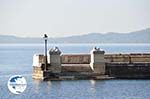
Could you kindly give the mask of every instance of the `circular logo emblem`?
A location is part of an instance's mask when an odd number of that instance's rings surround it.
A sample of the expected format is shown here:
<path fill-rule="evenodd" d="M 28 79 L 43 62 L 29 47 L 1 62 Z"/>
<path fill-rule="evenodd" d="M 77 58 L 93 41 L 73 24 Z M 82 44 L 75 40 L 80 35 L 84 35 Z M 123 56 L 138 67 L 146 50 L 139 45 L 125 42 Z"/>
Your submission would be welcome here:
<path fill-rule="evenodd" d="M 11 76 L 9 79 L 7 84 L 8 88 L 11 92 L 15 94 L 19 94 L 23 92 L 24 92 L 25 88 L 26 90 L 27 84 L 26 80 L 23 76 L 19 75 L 13 75 L 15 76 Z"/>

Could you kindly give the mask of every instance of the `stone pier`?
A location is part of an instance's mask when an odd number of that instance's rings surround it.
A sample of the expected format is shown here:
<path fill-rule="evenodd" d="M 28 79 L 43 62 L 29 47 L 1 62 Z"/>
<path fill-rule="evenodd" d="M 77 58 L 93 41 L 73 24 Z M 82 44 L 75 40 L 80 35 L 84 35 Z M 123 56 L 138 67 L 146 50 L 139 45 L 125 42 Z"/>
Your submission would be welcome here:
<path fill-rule="evenodd" d="M 33 79 L 46 80 L 52 80 L 77 79 L 102 79 L 121 78 L 146 78 L 150 78 L 150 74 L 149 70 L 150 66 L 150 54 L 148 53 L 144 53 L 118 54 L 105 54 L 105 51 L 95 47 L 91 50 L 90 54 L 62 54 L 59 48 L 55 47 L 49 50 L 49 52 L 48 57 L 47 70 L 45 70 L 45 56 L 42 54 L 35 54 L 33 57 Z"/>

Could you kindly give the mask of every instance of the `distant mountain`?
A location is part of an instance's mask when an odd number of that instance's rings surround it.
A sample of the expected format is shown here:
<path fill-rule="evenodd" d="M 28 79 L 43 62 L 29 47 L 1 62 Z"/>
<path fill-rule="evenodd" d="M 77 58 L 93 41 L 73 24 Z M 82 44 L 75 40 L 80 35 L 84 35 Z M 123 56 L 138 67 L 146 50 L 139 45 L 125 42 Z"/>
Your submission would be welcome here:
<path fill-rule="evenodd" d="M 150 28 L 142 30 L 129 33 L 116 33 L 112 32 L 104 34 L 100 33 L 92 33 L 84 35 L 74 36 L 67 37 L 53 38 L 49 38 L 48 42 L 51 43 L 150 43 Z M 0 35 L 0 43 L 43 43 L 43 39 L 41 38 L 25 38 L 13 36 L 4 35 Z"/>

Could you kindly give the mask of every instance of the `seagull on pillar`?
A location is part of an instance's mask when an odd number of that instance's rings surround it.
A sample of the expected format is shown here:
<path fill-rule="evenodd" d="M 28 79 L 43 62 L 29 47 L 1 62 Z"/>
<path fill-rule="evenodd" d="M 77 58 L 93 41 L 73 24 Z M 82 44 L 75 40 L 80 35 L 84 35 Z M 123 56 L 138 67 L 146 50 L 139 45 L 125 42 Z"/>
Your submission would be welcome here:
<path fill-rule="evenodd" d="M 47 34 L 44 34 L 44 38 L 47 38 L 48 37 Z"/>

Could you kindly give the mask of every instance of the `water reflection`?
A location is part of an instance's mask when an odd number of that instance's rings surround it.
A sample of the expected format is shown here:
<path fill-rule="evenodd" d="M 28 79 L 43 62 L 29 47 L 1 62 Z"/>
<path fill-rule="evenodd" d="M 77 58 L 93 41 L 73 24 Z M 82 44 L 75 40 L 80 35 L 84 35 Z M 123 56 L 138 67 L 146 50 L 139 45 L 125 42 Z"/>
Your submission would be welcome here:
<path fill-rule="evenodd" d="M 94 86 L 95 86 L 96 82 L 96 80 L 90 80 L 91 85 Z"/>
<path fill-rule="evenodd" d="M 99 97 L 99 99 L 104 99 L 105 95 L 104 97 L 106 90 L 105 89 L 106 83 L 105 85 L 105 80 L 90 80 L 91 90 L 91 92 L 93 96 L 93 98 Z"/>
<path fill-rule="evenodd" d="M 96 80 L 90 80 L 91 86 L 91 90 L 94 94 L 96 91 L 96 87 L 95 89 L 96 84 Z"/>
<path fill-rule="evenodd" d="M 59 90 L 61 87 L 61 81 L 45 81 L 37 80 L 33 80 L 33 84 L 35 87 L 35 91 L 34 89 L 35 93 L 39 93 L 44 90 L 46 93 L 51 93 L 49 92 L 53 89 L 57 89 Z M 43 90 L 43 88 L 44 88 L 44 89 Z M 56 90 L 56 91 L 57 91 L 58 90 Z"/>
<path fill-rule="evenodd" d="M 42 82 L 39 80 L 33 80 L 33 84 L 35 85 L 35 93 L 39 93 L 39 91 L 40 87 L 39 87 Z"/>
<path fill-rule="evenodd" d="M 94 88 L 101 87 L 102 89 L 105 83 L 105 81 L 103 80 L 90 80 L 91 87 Z"/>

